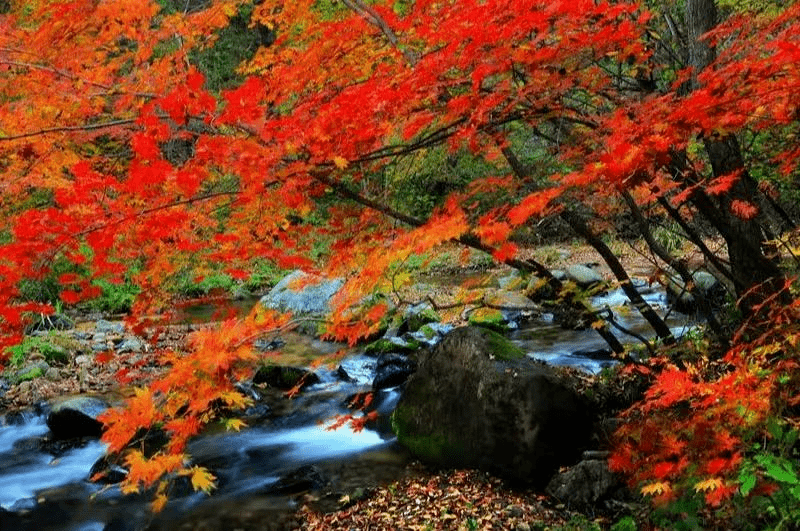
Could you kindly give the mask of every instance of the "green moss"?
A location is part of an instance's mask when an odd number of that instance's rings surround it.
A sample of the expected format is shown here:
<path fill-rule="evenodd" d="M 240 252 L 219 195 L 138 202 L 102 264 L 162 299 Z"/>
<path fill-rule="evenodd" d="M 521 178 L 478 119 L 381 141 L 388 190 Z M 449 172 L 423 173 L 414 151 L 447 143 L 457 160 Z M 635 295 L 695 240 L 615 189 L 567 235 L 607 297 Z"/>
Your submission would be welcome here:
<path fill-rule="evenodd" d="M 425 325 L 434 322 L 440 322 L 441 319 L 437 312 L 431 308 L 426 308 L 421 311 L 414 313 L 408 316 L 407 320 L 408 332 L 415 332 Z"/>
<path fill-rule="evenodd" d="M 393 343 L 390 339 L 382 338 L 366 346 L 365 350 L 365 354 L 378 355 L 391 352 L 400 353 L 408 353 L 415 352 L 420 349 L 421 345 L 416 341 L 412 339 L 408 340 L 403 343 Z"/>
<path fill-rule="evenodd" d="M 77 341 L 73 338 L 52 331 L 50 334 L 43 336 L 26 336 L 20 344 L 11 347 L 7 347 L 5 352 L 10 358 L 10 364 L 15 367 L 21 367 L 33 352 L 41 354 L 48 363 L 62 364 L 68 362 L 70 351 L 77 351 L 80 347 Z"/>
<path fill-rule="evenodd" d="M 505 337 L 496 332 L 489 330 L 487 333 L 486 337 L 491 349 L 491 355 L 498 360 L 512 360 L 524 358 L 526 356 L 525 352 Z"/>
<path fill-rule="evenodd" d="M 508 331 L 508 327 L 505 318 L 500 310 L 489 308 L 479 308 L 469 315 L 469 322 L 471 325 L 484 327 L 496 331 L 503 332 Z"/>
<path fill-rule="evenodd" d="M 433 328 L 428 325 L 423 325 L 419 330 L 424 336 L 425 338 L 430 340 L 436 337 L 437 333 Z"/>
<path fill-rule="evenodd" d="M 17 375 L 16 379 L 17 383 L 33 380 L 40 377 L 44 375 L 44 370 L 40 367 L 34 367 L 29 370 L 23 372 Z"/>
<path fill-rule="evenodd" d="M 400 444 L 409 450 L 415 456 L 425 461 L 429 461 L 443 464 L 451 460 L 455 456 L 460 454 L 459 449 L 448 441 L 447 437 L 443 434 L 420 435 L 412 434 L 409 428 L 409 418 L 413 413 L 411 407 L 401 405 L 396 408 L 391 417 L 392 428 Z"/>

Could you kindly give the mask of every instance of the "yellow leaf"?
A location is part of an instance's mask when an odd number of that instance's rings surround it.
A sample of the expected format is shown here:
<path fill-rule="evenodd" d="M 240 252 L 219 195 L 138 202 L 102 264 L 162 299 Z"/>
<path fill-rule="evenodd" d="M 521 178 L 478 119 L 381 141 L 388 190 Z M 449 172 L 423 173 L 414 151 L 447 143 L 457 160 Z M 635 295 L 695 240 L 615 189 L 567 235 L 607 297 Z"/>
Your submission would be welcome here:
<path fill-rule="evenodd" d="M 160 492 L 151 503 L 151 508 L 153 513 L 157 513 L 161 511 L 165 505 L 167 503 L 168 499 L 166 495 Z"/>
<path fill-rule="evenodd" d="M 231 431 L 240 431 L 241 428 L 248 426 L 245 422 L 240 419 L 226 419 L 225 424 L 226 430 Z"/>
<path fill-rule="evenodd" d="M 349 163 L 346 159 L 339 156 L 333 157 L 333 161 L 337 168 L 342 169 L 346 169 L 349 164 Z"/>
<path fill-rule="evenodd" d="M 721 479 L 716 477 L 713 477 L 699 482 L 694 485 L 695 492 L 705 492 L 715 490 L 723 486 L 723 483 Z"/>
<path fill-rule="evenodd" d="M 122 482 L 120 489 L 123 494 L 134 494 L 139 492 L 139 488 L 138 483 L 134 482 L 133 483 L 127 482 Z"/>
<path fill-rule="evenodd" d="M 596 330 L 602 329 L 605 324 L 605 321 L 601 319 L 597 320 L 592 323 L 591 322 L 591 327 Z"/>
<path fill-rule="evenodd" d="M 252 405 L 252 399 L 246 397 L 237 391 L 229 391 L 220 394 L 220 399 L 224 401 L 226 405 L 232 408 L 237 409 L 243 409 L 248 406 Z"/>
<path fill-rule="evenodd" d="M 196 491 L 201 490 L 207 493 L 209 493 L 215 486 L 214 482 L 216 478 L 206 468 L 197 466 L 192 468 L 191 481 L 193 487 Z"/>
<path fill-rule="evenodd" d="M 654 482 L 656 483 L 651 483 L 641 488 L 641 494 L 651 496 L 656 495 L 660 495 L 671 490 L 671 485 L 667 482 Z"/>

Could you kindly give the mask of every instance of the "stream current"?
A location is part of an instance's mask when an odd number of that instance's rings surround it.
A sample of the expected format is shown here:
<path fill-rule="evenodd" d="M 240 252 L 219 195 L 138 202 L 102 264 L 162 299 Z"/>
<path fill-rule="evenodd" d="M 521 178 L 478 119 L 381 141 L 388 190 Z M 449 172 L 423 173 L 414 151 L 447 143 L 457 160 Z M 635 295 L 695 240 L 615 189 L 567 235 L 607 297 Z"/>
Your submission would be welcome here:
<path fill-rule="evenodd" d="M 192 518 L 228 526 L 221 519 L 228 515 L 232 523 L 249 515 L 263 522 L 274 521 L 276 530 L 292 526 L 280 524 L 296 509 L 296 502 L 281 490 L 285 478 L 305 474 L 299 481 L 311 481 L 319 475 L 325 484 L 335 484 L 339 493 L 368 484 L 387 482 L 401 477 L 408 461 L 385 421 L 356 434 L 347 427 L 329 431 L 324 426 L 337 414 L 346 412 L 345 403 L 354 393 L 370 389 L 375 368 L 376 359 L 356 352 L 341 361 L 352 381 L 342 382 L 333 369 L 317 369 L 320 382 L 304 390 L 289 413 L 282 417 L 254 423 L 240 432 L 211 433 L 198 437 L 187 450 L 196 463 L 209 467 L 217 477 L 217 487 L 212 496 L 188 492 L 173 494 L 164 511 L 154 517 L 148 510 L 149 495 L 123 496 L 115 486 L 102 487 L 88 481 L 90 468 L 104 454 L 104 444 L 94 440 L 56 455 L 43 449 L 48 432 L 43 411 L 0 416 L 0 530 L 128 531 L 193 529 Z M 508 336 L 530 356 L 555 365 L 574 365 L 594 374 L 615 361 L 596 355 L 606 346 L 593 330 L 573 331 L 562 329 L 546 314 L 511 332 Z M 612 308 L 617 323 L 644 336 L 649 328 L 640 316 L 626 306 L 627 297 L 618 290 L 592 299 L 594 308 Z M 387 418 L 400 396 L 397 388 L 379 392 L 379 414 Z M 663 315 L 667 309 L 663 291 L 641 290 L 647 301 Z M 691 324 L 685 315 L 673 314 L 666 320 L 676 335 L 682 335 Z M 624 342 L 632 338 L 617 333 Z"/>

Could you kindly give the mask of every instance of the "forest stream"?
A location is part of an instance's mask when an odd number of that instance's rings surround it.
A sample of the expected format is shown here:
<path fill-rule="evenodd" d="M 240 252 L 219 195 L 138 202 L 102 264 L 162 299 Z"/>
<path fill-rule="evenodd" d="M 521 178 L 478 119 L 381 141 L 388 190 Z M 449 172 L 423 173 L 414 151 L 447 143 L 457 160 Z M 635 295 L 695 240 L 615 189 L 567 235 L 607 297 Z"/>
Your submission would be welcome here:
<path fill-rule="evenodd" d="M 165 510 L 154 516 L 149 512 L 150 495 L 123 496 L 117 487 L 97 485 L 88 481 L 93 464 L 104 454 L 104 445 L 94 439 L 64 450 L 46 444 L 48 431 L 45 419 L 47 408 L 0 417 L 0 529 L 9 530 L 121 531 L 235 528 L 236 522 L 258 517 L 266 529 L 291 528 L 298 493 L 316 490 L 352 494 L 360 489 L 401 478 L 410 459 L 395 441 L 387 419 L 400 395 L 399 387 L 377 391 L 376 400 L 380 420 L 357 434 L 347 427 L 329 431 L 326 426 L 337 414 L 345 413 L 349 397 L 371 388 L 377 360 L 355 349 L 336 368 L 318 367 L 319 382 L 306 388 L 284 412 L 269 411 L 268 405 L 248 412 L 248 427 L 239 432 L 208 433 L 197 438 L 187 450 L 197 464 L 207 466 L 217 478 L 217 488 L 210 497 L 190 490 L 172 492 Z M 594 374 L 615 362 L 603 354 L 603 342 L 592 330 L 572 331 L 561 329 L 547 313 L 521 325 L 508 336 L 529 355 L 552 364 L 575 366 Z M 592 304 L 596 309 L 611 307 L 619 325 L 644 335 L 647 323 L 625 305 L 626 297 L 616 290 L 594 298 Z M 667 307 L 663 290 L 642 290 L 646 300 L 663 314 Z M 677 336 L 685 332 L 690 323 L 687 317 L 673 312 L 667 322 Z M 332 351 L 332 345 L 304 338 L 303 348 L 318 348 L 320 356 Z"/>

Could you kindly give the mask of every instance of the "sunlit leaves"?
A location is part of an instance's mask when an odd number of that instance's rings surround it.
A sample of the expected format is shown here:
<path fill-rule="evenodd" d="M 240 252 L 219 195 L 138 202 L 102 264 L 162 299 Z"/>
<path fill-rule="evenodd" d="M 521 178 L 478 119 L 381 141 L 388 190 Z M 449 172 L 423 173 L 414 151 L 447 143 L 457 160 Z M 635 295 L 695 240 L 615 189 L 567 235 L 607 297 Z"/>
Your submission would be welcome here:
<path fill-rule="evenodd" d="M 216 477 L 203 467 L 194 466 L 188 471 L 189 473 L 191 483 L 193 488 L 197 491 L 202 491 L 208 494 L 215 486 Z"/>
<path fill-rule="evenodd" d="M 798 5 L 772 18 L 736 18 L 711 36 L 725 42 L 718 63 L 701 74 L 702 88 L 689 94 L 627 94 L 613 69 L 626 73 L 651 68 L 647 12 L 635 3 L 467 0 L 411 2 L 396 14 L 391 3 L 371 3 L 381 22 L 340 7 L 324 14 L 313 0 L 257 2 L 250 23 L 273 30 L 278 38 L 237 70 L 248 78 L 239 86 L 213 95 L 189 60 L 189 50 L 210 45 L 243 1 L 221 0 L 190 13 L 162 14 L 156 2 L 66 2 L 51 0 L 0 20 L 0 138 L 2 230 L 10 239 L 0 247 L 0 346 L 19 340 L 26 313 L 52 309 L 19 300 L 19 281 L 47 275 L 52 259 L 65 258 L 84 272 L 61 278 L 60 302 L 71 305 L 94 295 L 92 280 L 129 276 L 141 289 L 130 322 L 172 307 L 170 282 L 190 265 L 197 273 L 224 269 L 240 280 L 254 258 L 285 268 L 319 268 L 348 279 L 326 328 L 331 336 L 353 343 L 378 331 L 389 304 L 360 304 L 377 289 L 389 286 L 397 263 L 467 236 L 477 238 L 500 262 L 517 257 L 514 237 L 524 227 L 575 199 L 600 206 L 619 190 L 657 181 L 661 190 L 670 190 L 672 154 L 691 143 L 748 128 L 757 132 L 797 121 Z M 732 355 L 716 374 L 693 364 L 632 368 L 655 379 L 642 407 L 643 424 L 624 428 L 614 465 L 648 483 L 655 497 L 692 486 L 680 478 L 692 466 L 707 476 L 725 478 L 738 464 L 745 430 L 757 430 L 783 388 L 769 361 L 784 352 L 765 340 L 746 354 L 759 362 L 751 367 Z M 189 439 L 215 418 L 227 418 L 250 404 L 232 385 L 258 361 L 247 338 L 288 325 L 288 317 L 261 315 L 193 333 L 186 352 L 158 353 L 170 369 L 127 401 L 126 409 L 105 414 L 110 451 L 121 452 L 156 426 L 172 438 L 161 455 L 125 454 L 133 475 L 125 489 L 136 490 L 190 465 L 180 455 Z M 392 210 L 383 177 L 403 168 L 407 158 L 444 144 L 493 162 L 507 176 L 460 180 L 429 217 L 417 221 Z M 510 175 L 503 153 L 516 126 L 536 154 L 558 159 L 560 175 L 523 169 Z M 689 199 L 695 191 L 721 197 L 733 188 L 737 174 L 709 180 L 702 179 L 673 200 Z M 790 141 L 771 160 L 786 177 L 795 172 L 800 151 Z M 755 201 L 731 201 L 731 212 L 745 220 L 759 215 Z M 188 467 L 195 489 L 210 490 L 213 477 Z M 42 191 L 45 201 L 32 207 L 18 205 L 21 195 Z M 701 492 L 721 498 L 728 485 L 705 485 Z M 155 505 L 166 503 L 166 488 L 159 483 Z M 239 422 L 226 420 L 229 430 L 243 427 Z"/>
<path fill-rule="evenodd" d="M 655 482 L 646 485 L 641 488 L 641 493 L 649 496 L 660 495 L 668 493 L 671 491 L 671 485 L 667 482 Z"/>
<path fill-rule="evenodd" d="M 512 226 L 517 226 L 526 222 L 530 217 L 540 215 L 546 210 L 551 201 L 561 195 L 561 190 L 556 188 L 551 188 L 542 191 L 534 192 L 525 197 L 519 204 L 509 210 L 507 216 L 509 221 Z"/>

